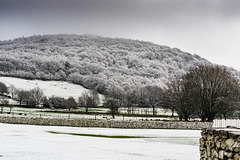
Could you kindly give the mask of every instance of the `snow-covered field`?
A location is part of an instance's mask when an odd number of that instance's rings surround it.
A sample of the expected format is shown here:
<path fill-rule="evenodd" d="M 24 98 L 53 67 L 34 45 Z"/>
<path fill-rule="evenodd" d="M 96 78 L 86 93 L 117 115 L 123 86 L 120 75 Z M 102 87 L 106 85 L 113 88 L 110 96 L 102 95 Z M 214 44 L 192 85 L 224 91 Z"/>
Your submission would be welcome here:
<path fill-rule="evenodd" d="M 31 117 L 35 117 L 40 118 L 38 117 L 46 118 L 50 118 L 69 119 L 98 119 L 103 120 L 101 119 L 121 120 L 133 121 L 146 120 L 174 120 L 175 118 L 155 117 L 147 117 L 129 116 L 125 115 L 124 117 L 121 115 L 115 115 L 115 117 L 116 118 L 112 119 L 112 115 L 108 114 L 109 115 L 103 114 L 109 111 L 108 110 L 107 108 L 89 108 L 89 111 L 92 112 L 99 112 L 96 114 L 78 114 L 70 113 L 72 114 L 64 113 L 60 113 L 48 112 L 46 111 L 51 111 L 50 109 L 42 108 L 30 108 L 14 107 L 10 110 L 13 111 L 9 115 L 10 109 L 9 107 L 3 107 L 3 114 L 0 114 L 0 116 L 6 116 Z M 72 109 L 72 111 L 84 111 L 84 108 L 79 108 L 77 109 Z M 61 109 L 63 110 L 58 110 L 61 111 L 67 111 L 67 109 Z M 160 114 L 164 115 L 164 111 Z"/>
<path fill-rule="evenodd" d="M 42 89 L 44 93 L 47 97 L 56 96 L 65 97 L 63 98 L 68 98 L 71 96 L 73 97 L 77 100 L 82 94 L 84 92 L 89 90 L 85 88 L 80 85 L 78 85 L 66 82 L 60 81 L 49 81 L 33 80 L 29 80 L 17 78 L 9 77 L 0 77 L 0 82 L 2 82 L 6 84 L 8 86 L 13 85 L 17 88 L 27 90 L 34 89 L 32 88 L 38 87 Z M 100 95 L 100 99 L 103 99 L 103 95 Z"/>
<path fill-rule="evenodd" d="M 32 80 L 28 80 L 19 78 L 9 77 L 0 77 L 0 82 L 1 82 L 5 83 L 8 87 L 13 84 L 16 88 L 20 89 L 29 90 L 38 87 L 42 89 L 44 93 L 47 97 L 56 96 L 67 98 L 71 96 L 73 96 L 77 101 L 84 91 L 90 91 L 80 85 L 78 85 L 66 82 L 60 81 L 50 81 Z M 152 114 L 152 109 L 150 108 L 135 108 L 134 114 Z M 154 111 L 158 114 L 165 115 L 170 115 L 172 114 L 170 110 L 163 109 L 159 108 L 158 108 Z M 39 117 L 39 113 L 33 112 L 28 109 L 29 111 L 19 111 L 23 109 L 15 108 L 14 107 L 13 112 L 17 111 L 23 113 L 28 112 L 29 116 L 29 112 L 33 113 Z M 101 105 L 104 101 L 104 95 L 100 94 L 99 93 L 100 99 L 100 101 Z M 119 109 L 121 113 L 127 113 L 127 108 L 121 108 Z M 18 102 L 11 100 L 13 99 L 9 99 L 9 102 L 14 104 Z M 59 116 L 68 117 L 68 115 L 57 115 L 59 118 Z M 108 109 L 100 109 L 105 111 L 106 113 Z M 134 118 L 134 117 L 130 120 L 137 119 L 137 120 L 140 118 Z M 46 116 L 48 117 L 50 114 L 45 113 Z M 79 115 L 74 116 L 73 114 L 72 117 L 79 117 Z M 87 115 L 83 118 L 90 117 Z M 90 116 L 92 118 L 94 118 L 94 116 Z M 118 118 L 122 120 L 122 117 Z M 43 112 L 41 115 L 44 116 Z M 177 115 L 176 113 L 173 115 Z M 7 111 L 8 113 L 8 108 Z M 84 110 L 83 108 L 82 111 Z M 97 111 L 100 112 L 102 111 Z M 161 118 L 164 119 L 166 118 Z"/>
<path fill-rule="evenodd" d="M 200 137 L 200 131 L 196 130 L 178 130 L 146 129 L 117 129 L 95 128 L 78 128 L 66 127 L 44 126 L 17 125 L 9 124 L 0 124 L 0 159 L 9 160 L 89 160 L 164 160 L 195 160 L 199 159 L 199 152 L 198 141 Z M 101 135 L 108 135 L 135 136 L 148 137 L 146 138 L 127 138 L 123 139 L 119 138 L 107 138 L 97 137 L 81 136 L 65 134 L 53 134 L 48 131 L 66 133 L 90 134 Z"/>

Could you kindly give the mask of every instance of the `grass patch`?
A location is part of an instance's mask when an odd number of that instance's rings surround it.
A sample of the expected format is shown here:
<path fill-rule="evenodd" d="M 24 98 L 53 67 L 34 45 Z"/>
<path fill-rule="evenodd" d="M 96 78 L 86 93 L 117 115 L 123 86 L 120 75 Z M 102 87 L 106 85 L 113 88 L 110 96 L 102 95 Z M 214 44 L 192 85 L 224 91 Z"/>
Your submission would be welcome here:
<path fill-rule="evenodd" d="M 88 134 L 71 133 L 58 132 L 52 131 L 48 131 L 49 133 L 56 134 L 64 134 L 78 136 L 83 136 L 92 137 L 107 138 L 116 138 L 120 139 L 135 138 L 151 138 L 149 137 L 134 136 L 123 136 L 119 135 L 115 136 L 105 135 Z"/>

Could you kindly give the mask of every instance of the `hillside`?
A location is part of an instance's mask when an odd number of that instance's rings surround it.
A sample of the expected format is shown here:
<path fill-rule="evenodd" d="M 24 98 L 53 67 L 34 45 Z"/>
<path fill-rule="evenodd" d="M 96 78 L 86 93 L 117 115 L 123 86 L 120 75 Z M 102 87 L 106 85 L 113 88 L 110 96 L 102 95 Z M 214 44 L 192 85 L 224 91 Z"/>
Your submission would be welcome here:
<path fill-rule="evenodd" d="M 114 87 L 120 91 L 126 91 L 137 86 L 146 85 L 155 85 L 164 86 L 170 77 L 183 74 L 191 67 L 201 64 L 206 64 L 211 63 L 197 55 L 193 55 L 176 48 L 172 48 L 165 46 L 157 45 L 150 42 L 116 38 L 105 38 L 97 36 L 85 35 L 45 35 L 43 36 L 35 36 L 24 38 L 19 38 L 7 41 L 0 41 L 0 75 L 5 76 L 11 76 L 32 79 L 69 81 L 83 86 L 90 89 L 94 89 L 101 93 L 106 93 Z"/>
<path fill-rule="evenodd" d="M 30 90 L 35 88 L 38 87 L 42 89 L 45 96 L 49 97 L 56 96 L 62 97 L 67 99 L 68 98 L 71 96 L 78 100 L 79 97 L 85 92 L 89 92 L 89 90 L 79 85 L 73 84 L 67 82 L 59 81 L 51 81 L 31 80 L 27 80 L 18 78 L 8 77 L 0 77 L 0 82 L 2 82 L 8 86 L 14 85 L 15 87 L 19 89 Z M 100 99 L 102 100 L 103 99 L 103 95 L 100 95 Z"/>

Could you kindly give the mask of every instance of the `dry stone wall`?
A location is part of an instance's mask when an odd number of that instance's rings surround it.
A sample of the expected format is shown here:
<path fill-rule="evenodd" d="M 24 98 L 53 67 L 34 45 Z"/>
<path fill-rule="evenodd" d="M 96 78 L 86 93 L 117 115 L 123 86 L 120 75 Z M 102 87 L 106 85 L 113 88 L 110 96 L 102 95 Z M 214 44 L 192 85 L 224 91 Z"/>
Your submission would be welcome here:
<path fill-rule="evenodd" d="M 200 141 L 200 152 L 201 160 L 240 160 L 240 129 L 202 129 Z"/>
<path fill-rule="evenodd" d="M 203 128 L 208 128 L 212 126 L 213 125 L 212 123 L 202 122 L 180 122 L 158 121 L 126 121 L 106 120 L 102 120 L 80 119 L 62 119 L 42 118 L 20 117 L 16 117 L 0 116 L 0 123 L 22 124 L 37 125 L 57 126 L 61 126 L 82 127 L 91 127 L 112 128 L 118 128 L 139 129 L 186 129 L 199 130 Z"/>

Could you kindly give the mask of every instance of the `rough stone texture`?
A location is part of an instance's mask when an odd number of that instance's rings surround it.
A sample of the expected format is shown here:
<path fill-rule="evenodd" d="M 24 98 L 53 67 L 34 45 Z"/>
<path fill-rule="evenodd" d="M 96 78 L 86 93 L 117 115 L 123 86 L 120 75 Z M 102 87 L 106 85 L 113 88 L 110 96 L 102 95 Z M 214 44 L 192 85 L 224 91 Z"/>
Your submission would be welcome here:
<path fill-rule="evenodd" d="M 240 160 L 240 158 L 239 154 L 235 154 L 233 157 L 233 160 Z"/>
<path fill-rule="evenodd" d="M 106 120 L 102 120 L 80 119 L 62 119 L 42 118 L 20 117 L 16 117 L 0 116 L 0 123 L 22 124 L 37 125 L 57 126 L 61 126 L 82 127 L 91 127 L 112 128 L 119 128 L 140 129 L 186 129 L 199 130 L 199 129 L 212 127 L 213 123 L 201 122 L 178 122 L 156 121 L 126 121 Z"/>
<path fill-rule="evenodd" d="M 211 159 L 230 160 L 240 160 L 239 152 L 240 150 L 240 129 L 220 129 L 222 130 L 216 129 L 202 129 L 201 135 L 203 136 L 199 139 L 200 145 L 200 159 L 202 160 Z"/>

